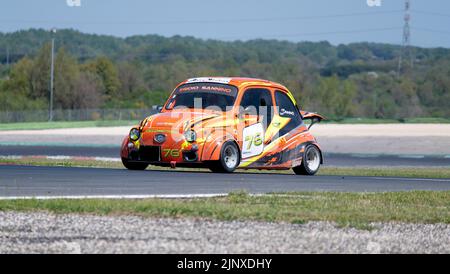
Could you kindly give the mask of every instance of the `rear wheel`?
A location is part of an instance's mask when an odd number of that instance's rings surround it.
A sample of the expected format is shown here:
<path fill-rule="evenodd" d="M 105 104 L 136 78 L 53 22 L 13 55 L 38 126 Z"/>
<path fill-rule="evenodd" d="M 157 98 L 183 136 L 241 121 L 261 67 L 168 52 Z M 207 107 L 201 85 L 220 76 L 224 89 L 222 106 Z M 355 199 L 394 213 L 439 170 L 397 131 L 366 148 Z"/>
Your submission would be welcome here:
<path fill-rule="evenodd" d="M 148 166 L 150 164 L 135 162 L 129 162 L 129 160 L 125 158 L 122 158 L 122 162 L 125 167 L 130 170 L 145 170 Z"/>
<path fill-rule="evenodd" d="M 320 151 L 317 146 L 313 145 L 308 145 L 305 149 L 301 165 L 293 168 L 294 173 L 298 175 L 312 175 L 316 174 L 320 167 L 321 161 L 321 155 Z"/>
<path fill-rule="evenodd" d="M 234 171 L 240 163 L 240 159 L 239 150 L 236 144 L 232 141 L 228 141 L 223 144 L 219 158 L 220 157 L 218 161 L 211 162 L 209 167 L 211 171 L 215 172 L 224 173 L 230 173 Z"/>

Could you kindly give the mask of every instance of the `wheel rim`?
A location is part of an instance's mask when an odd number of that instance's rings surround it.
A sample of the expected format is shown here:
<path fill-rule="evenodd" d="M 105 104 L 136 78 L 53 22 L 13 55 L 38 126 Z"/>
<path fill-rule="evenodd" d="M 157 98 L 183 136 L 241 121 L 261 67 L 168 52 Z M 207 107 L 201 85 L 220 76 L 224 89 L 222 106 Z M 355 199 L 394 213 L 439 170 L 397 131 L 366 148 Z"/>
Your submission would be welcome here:
<path fill-rule="evenodd" d="M 313 172 L 315 171 L 319 168 L 320 164 L 320 155 L 317 149 L 313 148 L 309 148 L 306 154 L 306 163 L 308 167 L 308 169 L 312 171 Z"/>
<path fill-rule="evenodd" d="M 238 154 L 236 149 L 232 146 L 227 146 L 224 151 L 224 159 L 225 165 L 229 168 L 234 168 L 237 164 L 238 158 Z"/>

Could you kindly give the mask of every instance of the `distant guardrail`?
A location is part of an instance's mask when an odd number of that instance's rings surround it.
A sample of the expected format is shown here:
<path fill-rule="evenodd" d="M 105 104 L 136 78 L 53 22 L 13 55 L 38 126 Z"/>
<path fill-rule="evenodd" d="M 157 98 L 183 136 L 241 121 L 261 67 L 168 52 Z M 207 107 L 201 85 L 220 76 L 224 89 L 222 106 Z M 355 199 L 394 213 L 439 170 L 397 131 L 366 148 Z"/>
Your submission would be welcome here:
<path fill-rule="evenodd" d="M 150 108 L 148 109 L 61 109 L 53 111 L 53 121 L 85 121 L 108 120 L 139 120 L 157 112 L 156 108 Z M 32 111 L 0 111 L 0 123 L 37 122 L 49 121 L 49 112 L 46 110 L 36 110 Z"/>

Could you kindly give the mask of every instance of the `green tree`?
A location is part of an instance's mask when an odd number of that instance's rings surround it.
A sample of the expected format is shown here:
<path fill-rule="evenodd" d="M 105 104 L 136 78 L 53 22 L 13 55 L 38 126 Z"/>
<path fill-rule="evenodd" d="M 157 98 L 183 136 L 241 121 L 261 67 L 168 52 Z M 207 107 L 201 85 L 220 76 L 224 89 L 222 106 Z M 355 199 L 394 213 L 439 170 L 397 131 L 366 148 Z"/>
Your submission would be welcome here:
<path fill-rule="evenodd" d="M 97 75 L 101 81 L 101 85 L 102 93 L 105 99 L 105 103 L 107 107 L 116 107 L 117 103 L 115 99 L 117 98 L 120 86 L 120 82 L 117 69 L 114 64 L 109 58 L 105 57 L 98 57 L 84 66 L 88 71 Z"/>
<path fill-rule="evenodd" d="M 77 85 L 77 81 L 79 77 L 79 69 L 77 60 L 72 57 L 66 53 L 65 49 L 62 46 L 58 51 L 55 60 L 54 85 L 54 89 L 55 107 L 63 109 L 75 109 L 80 107 L 74 99 L 79 91 Z"/>

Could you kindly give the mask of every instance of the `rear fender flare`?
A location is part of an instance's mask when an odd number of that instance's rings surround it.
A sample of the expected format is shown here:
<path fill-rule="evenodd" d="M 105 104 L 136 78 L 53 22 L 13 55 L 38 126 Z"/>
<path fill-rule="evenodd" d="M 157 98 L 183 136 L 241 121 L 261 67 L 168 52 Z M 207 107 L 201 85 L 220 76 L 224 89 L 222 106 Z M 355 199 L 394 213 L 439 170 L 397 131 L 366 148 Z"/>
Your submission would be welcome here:
<path fill-rule="evenodd" d="M 323 154 L 322 150 L 318 144 L 316 143 L 308 143 L 310 144 L 306 144 L 302 151 L 304 151 L 305 150 L 307 146 L 313 146 L 317 147 L 318 151 L 319 149 L 320 157 L 320 164 L 323 164 L 324 162 L 323 158 Z M 303 156 L 303 153 L 302 154 Z"/>

